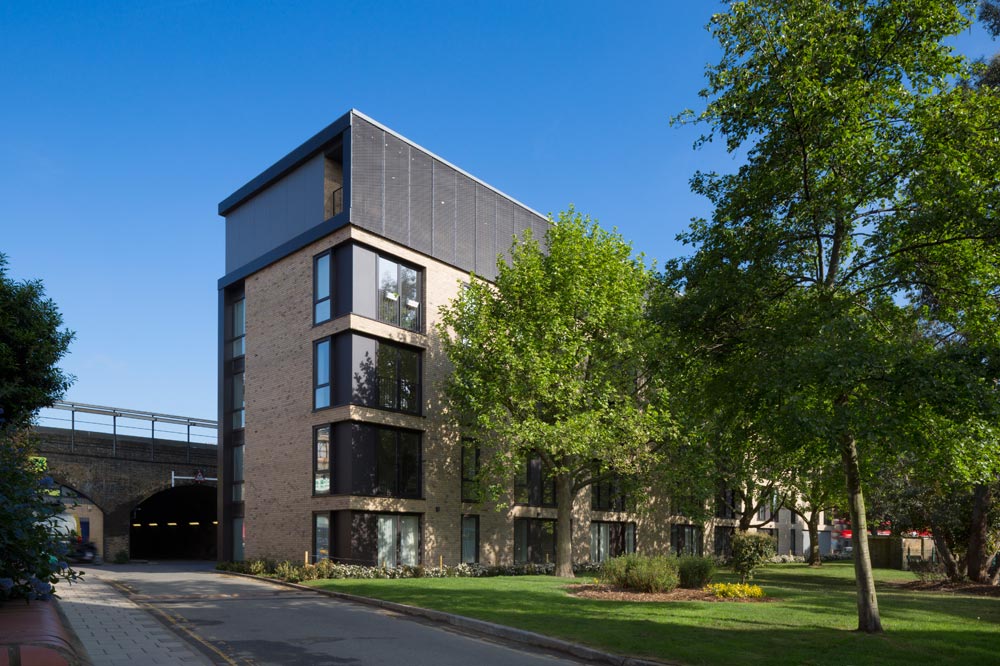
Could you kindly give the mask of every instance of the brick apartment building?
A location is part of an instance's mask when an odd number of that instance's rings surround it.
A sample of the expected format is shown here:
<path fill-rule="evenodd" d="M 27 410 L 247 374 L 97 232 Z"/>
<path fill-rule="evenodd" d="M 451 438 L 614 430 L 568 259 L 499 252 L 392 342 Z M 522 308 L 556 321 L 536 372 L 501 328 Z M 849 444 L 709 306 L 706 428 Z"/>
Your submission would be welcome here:
<path fill-rule="evenodd" d="M 433 331 L 438 308 L 454 297 L 471 272 L 488 280 L 495 277 L 497 255 L 508 257 L 512 238 L 528 229 L 542 239 L 548 221 L 544 217 L 353 109 L 267 169 L 218 205 L 226 225 L 226 275 L 219 282 L 219 420 L 221 425 L 218 554 L 224 560 L 266 556 L 298 561 L 328 557 L 366 565 L 540 562 L 554 559 L 555 497 L 537 465 L 530 465 L 503 509 L 476 499 L 476 453 L 463 446 L 441 403 L 440 388 L 449 367 Z M 708 526 L 691 525 L 656 508 L 641 515 L 630 513 L 609 484 L 580 495 L 574 508 L 574 560 L 586 562 L 638 548 L 645 552 L 701 552 L 721 544 L 734 521 L 723 517 Z"/>

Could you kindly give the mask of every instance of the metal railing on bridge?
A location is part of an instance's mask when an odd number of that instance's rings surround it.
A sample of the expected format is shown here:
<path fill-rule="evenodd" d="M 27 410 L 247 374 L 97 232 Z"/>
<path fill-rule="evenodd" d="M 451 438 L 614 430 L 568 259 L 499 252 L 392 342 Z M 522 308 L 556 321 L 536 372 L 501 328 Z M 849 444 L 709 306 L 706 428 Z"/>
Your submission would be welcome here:
<path fill-rule="evenodd" d="M 150 447 L 157 441 L 186 442 L 189 448 L 191 444 L 216 445 L 218 441 L 218 421 L 138 410 L 65 401 L 58 401 L 50 408 L 43 409 L 38 418 L 38 426 L 70 430 L 70 451 L 75 448 L 78 432 L 111 434 L 112 455 L 117 456 L 120 435 L 130 440 L 145 439 L 147 431 Z M 55 416 L 60 412 L 69 412 L 69 418 Z M 183 431 L 170 426 L 183 426 Z M 149 425 L 135 425 L 143 421 Z M 97 417 L 106 417 L 102 420 L 93 420 Z"/>

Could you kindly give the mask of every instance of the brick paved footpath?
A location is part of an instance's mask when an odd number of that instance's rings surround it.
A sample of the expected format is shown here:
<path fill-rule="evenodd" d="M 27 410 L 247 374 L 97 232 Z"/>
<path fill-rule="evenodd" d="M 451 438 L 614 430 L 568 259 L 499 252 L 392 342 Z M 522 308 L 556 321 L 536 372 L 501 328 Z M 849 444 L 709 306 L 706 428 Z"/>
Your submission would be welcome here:
<path fill-rule="evenodd" d="M 94 666 L 173 665 L 194 665 L 209 666 L 212 662 L 169 630 L 150 613 L 130 600 L 121 592 L 88 571 L 83 582 L 70 585 L 64 582 L 57 586 L 60 606 L 83 644 Z"/>

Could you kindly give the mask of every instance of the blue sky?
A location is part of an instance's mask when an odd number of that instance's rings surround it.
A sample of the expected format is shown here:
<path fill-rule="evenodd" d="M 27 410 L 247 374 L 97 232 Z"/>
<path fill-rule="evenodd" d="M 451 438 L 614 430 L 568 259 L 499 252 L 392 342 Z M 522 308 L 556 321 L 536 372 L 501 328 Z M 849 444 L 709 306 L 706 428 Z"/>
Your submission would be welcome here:
<path fill-rule="evenodd" d="M 67 400 L 210 418 L 215 416 L 216 281 L 224 272 L 223 220 L 215 214 L 218 202 L 352 106 L 542 213 L 557 212 L 571 204 L 621 232 L 641 252 L 661 262 L 684 251 L 674 240 L 692 216 L 709 214 L 704 201 L 688 193 L 688 179 L 697 168 L 728 171 L 739 165 L 718 146 L 692 151 L 699 129 L 670 127 L 668 118 L 686 108 L 698 108 L 705 66 L 719 55 L 705 28 L 716 2 L 465 2 L 7 2 L 0 9 L 0 245 L 14 278 L 41 278 L 77 337 L 62 367 L 77 377 Z M 976 28 L 956 41 L 961 52 L 980 57 L 1000 48 Z"/>

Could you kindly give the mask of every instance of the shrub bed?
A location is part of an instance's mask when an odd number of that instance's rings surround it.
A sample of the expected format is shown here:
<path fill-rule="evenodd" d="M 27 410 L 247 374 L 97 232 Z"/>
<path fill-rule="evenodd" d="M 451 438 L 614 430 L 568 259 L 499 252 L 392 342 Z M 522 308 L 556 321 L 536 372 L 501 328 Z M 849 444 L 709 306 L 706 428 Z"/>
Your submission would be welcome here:
<path fill-rule="evenodd" d="M 679 584 L 681 588 L 690 589 L 699 589 L 703 588 L 710 583 L 715 571 L 715 563 L 713 558 L 708 557 L 686 556 L 679 558 L 678 562 L 679 574 Z"/>
<path fill-rule="evenodd" d="M 403 565 L 391 568 L 338 563 L 328 560 L 322 560 L 315 564 L 296 565 L 286 561 L 278 561 L 266 558 L 236 562 L 222 562 L 216 565 L 217 570 L 269 577 L 296 583 L 308 580 L 325 579 L 373 579 L 440 578 L 459 577 L 480 578 L 502 576 L 549 575 L 554 574 L 555 564 L 526 564 L 499 566 L 488 566 L 477 564 L 462 564 L 455 566 L 433 567 Z M 582 564 L 574 566 L 575 573 L 597 573 L 600 569 L 599 565 Z"/>
<path fill-rule="evenodd" d="M 676 558 L 661 556 L 644 556 L 636 554 L 631 554 L 607 560 L 601 568 L 600 574 L 603 581 L 625 589 L 638 592 L 655 593 L 671 591 L 677 587 L 679 582 L 678 562 Z"/>

